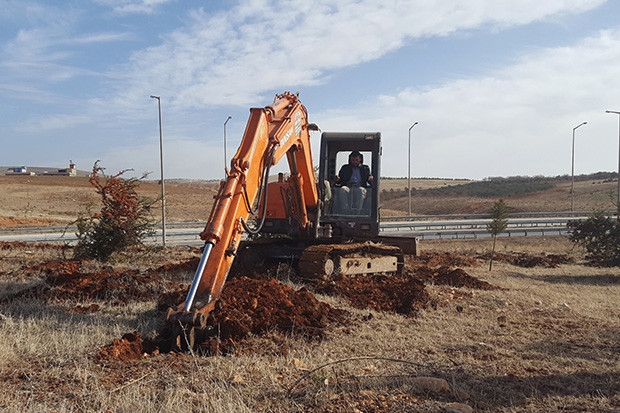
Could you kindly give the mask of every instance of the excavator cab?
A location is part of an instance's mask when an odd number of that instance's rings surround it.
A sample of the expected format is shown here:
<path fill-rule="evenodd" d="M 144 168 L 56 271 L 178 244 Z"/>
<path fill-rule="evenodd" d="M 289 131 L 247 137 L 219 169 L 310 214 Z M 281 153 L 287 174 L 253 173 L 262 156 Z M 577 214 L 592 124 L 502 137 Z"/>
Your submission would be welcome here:
<path fill-rule="evenodd" d="M 379 132 L 366 133 L 362 132 L 323 132 L 321 138 L 319 158 L 318 185 L 322 208 L 320 223 L 322 227 L 331 226 L 333 237 L 370 237 L 379 235 L 379 212 L 381 136 Z M 361 155 L 361 163 L 369 168 L 371 179 L 358 185 L 348 184 L 339 176 L 342 166 L 349 163 L 349 157 Z"/>

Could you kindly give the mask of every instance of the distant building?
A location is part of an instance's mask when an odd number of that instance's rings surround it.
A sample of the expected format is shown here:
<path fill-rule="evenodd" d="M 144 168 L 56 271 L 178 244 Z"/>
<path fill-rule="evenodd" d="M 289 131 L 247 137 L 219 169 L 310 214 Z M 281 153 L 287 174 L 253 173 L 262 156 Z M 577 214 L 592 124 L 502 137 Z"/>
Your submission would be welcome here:
<path fill-rule="evenodd" d="M 71 160 L 68 168 L 49 170 L 48 168 L 36 167 L 31 167 L 30 170 L 25 166 L 15 167 L 8 167 L 6 175 L 34 176 L 77 176 L 77 170 L 75 165 Z"/>
<path fill-rule="evenodd" d="M 22 166 L 20 167 L 9 167 L 6 173 L 6 175 L 26 175 L 31 176 L 35 175 L 35 172 L 30 172 L 28 171 L 26 166 Z"/>
<path fill-rule="evenodd" d="M 51 172 L 45 171 L 41 174 L 39 175 L 50 175 L 59 176 L 57 175 L 66 176 L 75 176 L 77 175 L 77 171 L 74 163 L 70 162 L 69 167 L 70 168 L 58 169 L 55 171 Z"/>

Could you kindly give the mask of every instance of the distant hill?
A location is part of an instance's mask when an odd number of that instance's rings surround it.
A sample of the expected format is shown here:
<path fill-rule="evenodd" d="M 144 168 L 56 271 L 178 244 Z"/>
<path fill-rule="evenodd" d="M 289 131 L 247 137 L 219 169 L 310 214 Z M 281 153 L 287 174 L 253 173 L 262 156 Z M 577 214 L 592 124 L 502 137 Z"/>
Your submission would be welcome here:
<path fill-rule="evenodd" d="M 521 196 L 542 191 L 551 190 L 559 184 L 572 181 L 572 177 L 567 175 L 553 177 L 536 176 L 532 177 L 524 176 L 506 177 L 490 177 L 480 181 L 457 181 L 453 184 L 446 180 L 441 187 L 422 188 L 412 184 L 412 196 L 457 196 L 480 197 L 500 197 Z M 591 174 L 575 176 L 575 182 L 593 181 L 610 182 L 616 180 L 617 172 L 598 172 Z M 401 189 L 383 190 L 384 199 L 391 199 L 408 196 L 406 185 Z"/>

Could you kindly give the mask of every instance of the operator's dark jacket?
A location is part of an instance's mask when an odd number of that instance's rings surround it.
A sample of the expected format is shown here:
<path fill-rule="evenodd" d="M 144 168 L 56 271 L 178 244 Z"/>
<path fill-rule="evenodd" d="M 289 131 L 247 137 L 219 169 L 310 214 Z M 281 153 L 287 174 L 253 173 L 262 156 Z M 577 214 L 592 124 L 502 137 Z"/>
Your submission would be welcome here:
<path fill-rule="evenodd" d="M 346 164 L 341 167 L 338 175 L 340 179 L 334 183 L 336 187 L 346 186 L 350 179 L 351 179 L 353 168 L 350 164 Z M 369 177 L 371 174 L 369 166 L 364 164 L 359 164 L 361 179 L 362 182 L 361 187 L 370 187 Z"/>

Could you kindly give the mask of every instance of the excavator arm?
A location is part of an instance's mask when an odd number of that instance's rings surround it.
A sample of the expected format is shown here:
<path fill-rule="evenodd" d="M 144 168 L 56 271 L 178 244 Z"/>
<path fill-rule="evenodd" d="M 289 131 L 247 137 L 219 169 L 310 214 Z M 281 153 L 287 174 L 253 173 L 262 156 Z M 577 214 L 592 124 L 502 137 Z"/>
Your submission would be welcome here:
<path fill-rule="evenodd" d="M 185 302 L 168 312 L 168 321 L 188 326 L 204 327 L 209 313 L 215 308 L 244 233 L 257 233 L 264 217 L 267 204 L 268 181 L 270 168 L 286 156 L 289 164 L 290 172 L 289 182 L 296 206 L 293 212 L 300 231 L 311 236 L 316 233 L 315 225 L 318 221 L 319 209 L 319 199 L 314 177 L 314 170 L 310 144 L 309 131 L 319 129 L 313 124 L 309 124 L 306 110 L 299 100 L 298 95 L 287 92 L 276 96 L 272 104 L 263 108 L 252 108 L 242 141 L 231 163 L 226 179 L 222 181 L 206 225 L 200 236 L 205 242 L 203 253 Z M 254 216 L 258 227 L 252 227 L 247 221 Z"/>

